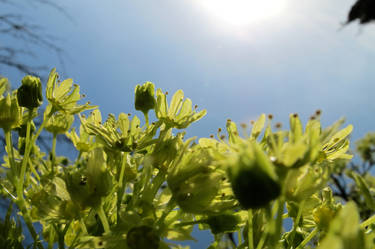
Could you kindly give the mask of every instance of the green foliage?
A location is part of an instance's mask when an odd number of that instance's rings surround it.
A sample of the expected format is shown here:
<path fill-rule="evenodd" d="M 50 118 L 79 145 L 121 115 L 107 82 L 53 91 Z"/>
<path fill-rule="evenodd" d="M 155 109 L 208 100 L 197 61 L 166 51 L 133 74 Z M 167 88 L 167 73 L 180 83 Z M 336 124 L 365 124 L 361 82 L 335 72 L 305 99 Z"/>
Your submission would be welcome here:
<path fill-rule="evenodd" d="M 347 169 L 345 165 L 352 156 L 348 154 L 351 125 L 340 130 L 341 120 L 326 129 L 321 127 L 318 113 L 304 126 L 297 114 L 290 114 L 289 130 L 272 129 L 272 118 L 262 114 L 249 131 L 244 124 L 241 137 L 235 122 L 227 120 L 225 136 L 220 129 L 217 138 L 185 138 L 184 129 L 205 116 L 206 110 L 198 111 L 179 89 L 168 104 L 166 93 L 149 82 L 137 86 L 135 92 L 135 109 L 144 112 L 145 124 L 135 115 L 121 113 L 116 116 L 110 113 L 105 121 L 96 105 L 82 104 L 78 86 L 70 79 L 60 81 L 54 68 L 50 74 L 46 89 L 47 106 L 43 114 L 43 122 L 36 128 L 34 123 L 41 100 L 38 79 L 26 75 L 19 90 L 8 94 L 9 85 L 6 79 L 0 78 L 0 125 L 6 137 L 6 151 L 1 168 L 0 193 L 17 207 L 33 239 L 29 246 L 35 248 L 67 248 L 153 249 L 182 248 L 177 241 L 195 240 L 191 234 L 195 225 L 204 230 L 210 230 L 215 237 L 209 249 L 232 248 L 244 249 L 279 248 L 373 248 L 375 218 L 363 215 L 364 209 L 374 211 L 375 178 L 362 172 Z M 0 248 L 22 248 L 23 238 L 20 226 L 14 223 L 9 212 L 0 228 Z M 344 174 L 353 179 L 353 194 L 343 202 L 330 187 L 336 174 Z M 78 157 L 71 161 L 56 153 L 57 134 L 66 134 L 78 152 Z M 372 147 L 375 143 L 371 136 L 360 142 L 358 148 L 363 159 L 373 164 Z M 35 141 L 44 130 L 53 133 L 51 152 L 43 152 Z M 286 231 L 284 225 L 286 219 L 292 219 L 293 227 Z M 152 109 L 157 119 L 149 124 L 148 113 Z M 80 119 L 80 126 L 71 128 L 74 118 Z M 237 244 L 225 234 L 239 236 Z M 37 222 L 41 224 L 41 232 L 34 227 Z M 27 100 L 27 91 L 36 95 Z M 13 143 L 13 136 L 18 136 L 18 144 Z M 88 115 L 81 113 L 93 109 Z"/>

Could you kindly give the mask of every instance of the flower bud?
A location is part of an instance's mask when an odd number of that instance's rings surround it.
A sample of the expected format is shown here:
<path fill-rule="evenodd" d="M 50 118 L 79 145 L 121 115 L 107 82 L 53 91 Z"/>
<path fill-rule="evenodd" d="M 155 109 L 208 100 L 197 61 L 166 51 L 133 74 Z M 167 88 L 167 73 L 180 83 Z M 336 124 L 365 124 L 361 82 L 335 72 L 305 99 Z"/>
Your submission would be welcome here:
<path fill-rule="evenodd" d="M 281 188 L 279 183 L 272 178 L 257 165 L 247 165 L 243 168 L 238 171 L 237 175 L 232 178 L 232 188 L 235 195 L 238 200 L 243 208 L 247 209 L 254 208 L 261 208 L 268 204 L 271 201 L 279 196 Z"/>
<path fill-rule="evenodd" d="M 176 157 L 178 150 L 178 143 L 179 137 L 174 137 L 176 138 L 171 138 L 164 141 L 162 141 L 156 144 L 154 149 L 151 155 L 153 164 L 156 168 L 161 169 L 167 169 L 169 163 L 173 161 Z"/>
<path fill-rule="evenodd" d="M 39 107 L 42 103 L 43 98 L 42 95 L 42 86 L 39 78 L 33 76 L 27 75 L 29 76 L 25 76 L 22 80 L 22 85 L 18 88 L 17 93 L 17 97 L 19 105 L 26 108 L 30 109 Z"/>
<path fill-rule="evenodd" d="M 241 219 L 237 215 L 231 214 L 227 213 L 229 214 L 222 214 L 210 216 L 207 220 L 207 224 L 209 225 L 211 230 L 213 234 L 226 233 L 235 231 L 237 229 L 237 225 L 240 223 Z"/>
<path fill-rule="evenodd" d="M 19 106 L 17 100 L 14 96 L 7 95 L 5 98 L 1 98 L 0 101 L 0 128 L 7 129 L 11 129 L 16 127 L 20 124 L 21 118 L 21 114 Z"/>
<path fill-rule="evenodd" d="M 148 226 L 142 225 L 142 226 L 133 227 L 127 234 L 127 244 L 130 249 L 159 249 L 160 239 L 156 232 L 153 228 Z"/>
<path fill-rule="evenodd" d="M 183 211 L 190 213 L 205 213 L 211 206 L 212 201 L 214 200 L 217 195 L 220 188 L 220 180 L 222 176 L 210 170 L 209 172 L 200 172 L 193 176 L 188 178 L 177 185 L 175 184 L 169 184 L 175 199 Z"/>
<path fill-rule="evenodd" d="M 55 113 L 48 121 L 45 127 L 46 130 L 54 134 L 63 134 L 68 131 L 72 124 L 74 120 L 74 116 L 73 115 L 60 113 L 58 112 L 59 113 Z"/>
<path fill-rule="evenodd" d="M 154 85 L 152 82 L 147 82 L 142 85 L 137 85 L 135 89 L 135 109 L 141 111 L 145 114 L 151 109 L 154 109 L 156 102 L 154 95 L 155 94 Z"/>
<path fill-rule="evenodd" d="M 244 209 L 251 209 L 261 208 L 267 205 L 271 201 L 277 198 L 281 192 L 281 187 L 274 170 L 274 166 L 256 143 L 253 143 L 250 150 L 246 150 L 240 154 L 235 162 L 228 170 L 231 183 L 234 194 Z"/>

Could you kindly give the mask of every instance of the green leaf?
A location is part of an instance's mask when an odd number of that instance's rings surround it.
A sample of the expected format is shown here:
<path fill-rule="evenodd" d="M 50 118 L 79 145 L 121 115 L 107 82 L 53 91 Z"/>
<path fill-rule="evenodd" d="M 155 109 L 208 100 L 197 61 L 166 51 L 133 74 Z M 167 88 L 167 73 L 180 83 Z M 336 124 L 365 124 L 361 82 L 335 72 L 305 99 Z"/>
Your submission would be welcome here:
<path fill-rule="evenodd" d="M 373 210 L 375 210 L 375 202 L 374 198 L 371 194 L 370 189 L 366 182 L 361 175 L 358 174 L 354 172 L 352 172 L 351 176 L 352 176 L 356 183 L 356 184 L 358 187 L 362 196 L 364 197 L 365 201 L 369 208 L 370 208 Z"/>

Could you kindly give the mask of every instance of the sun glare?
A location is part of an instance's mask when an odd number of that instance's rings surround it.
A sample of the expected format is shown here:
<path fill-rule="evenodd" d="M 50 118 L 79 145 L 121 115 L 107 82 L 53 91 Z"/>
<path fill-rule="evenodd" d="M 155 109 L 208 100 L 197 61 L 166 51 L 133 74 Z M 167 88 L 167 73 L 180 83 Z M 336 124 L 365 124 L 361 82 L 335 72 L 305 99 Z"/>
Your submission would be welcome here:
<path fill-rule="evenodd" d="M 198 3 L 212 15 L 219 19 L 232 24 L 240 26 L 258 22 L 267 19 L 273 18 L 278 16 L 284 12 L 286 5 L 286 0 L 197 0 Z"/>

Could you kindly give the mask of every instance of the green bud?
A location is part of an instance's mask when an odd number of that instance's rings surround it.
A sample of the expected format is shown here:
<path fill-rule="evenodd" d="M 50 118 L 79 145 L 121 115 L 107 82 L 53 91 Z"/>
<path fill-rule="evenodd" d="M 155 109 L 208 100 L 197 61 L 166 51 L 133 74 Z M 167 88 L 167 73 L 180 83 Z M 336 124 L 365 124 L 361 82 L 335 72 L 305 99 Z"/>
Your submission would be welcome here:
<path fill-rule="evenodd" d="M 68 131 L 72 124 L 74 120 L 74 115 L 66 114 L 61 113 L 57 112 L 49 119 L 45 127 L 46 130 L 54 134 L 63 134 Z"/>
<path fill-rule="evenodd" d="M 156 144 L 154 149 L 151 155 L 153 164 L 155 168 L 162 169 L 167 169 L 168 165 L 176 158 L 178 150 L 178 137 L 173 138 L 169 139 L 162 141 Z"/>
<path fill-rule="evenodd" d="M 210 216 L 207 220 L 207 224 L 209 225 L 212 232 L 214 234 L 224 233 L 233 232 L 237 229 L 237 225 L 239 224 L 241 220 L 237 215 L 231 214 L 227 213 L 229 214 L 222 214 Z"/>
<path fill-rule="evenodd" d="M 7 95 L 4 99 L 4 97 L 0 99 L 0 128 L 7 129 L 11 129 L 16 127 L 20 125 L 21 119 L 21 114 L 19 106 L 16 97 L 14 96 Z"/>
<path fill-rule="evenodd" d="M 213 201 L 217 195 L 220 188 L 220 180 L 222 177 L 221 175 L 214 172 L 201 172 L 183 181 L 179 185 L 171 184 L 169 185 L 176 200 L 181 209 L 189 213 L 197 213 L 195 214 L 203 213 L 209 210 Z"/>
<path fill-rule="evenodd" d="M 156 101 L 154 95 L 155 94 L 154 85 L 152 82 L 147 82 L 142 85 L 137 85 L 135 89 L 135 109 L 141 111 L 145 114 L 151 109 L 155 109 Z"/>
<path fill-rule="evenodd" d="M 160 239 L 155 230 L 151 227 L 143 225 L 144 226 L 139 226 L 131 228 L 127 234 L 127 244 L 130 249 L 159 249 Z"/>
<path fill-rule="evenodd" d="M 88 207 L 96 207 L 100 205 L 101 201 L 101 196 L 99 196 L 92 192 L 89 187 L 87 183 L 87 176 L 83 173 L 86 173 L 82 170 L 66 174 L 65 179 L 66 186 L 72 201 L 82 209 L 84 209 Z"/>
<path fill-rule="evenodd" d="M 232 188 L 235 195 L 238 200 L 243 208 L 247 209 L 254 208 L 261 208 L 268 204 L 271 201 L 277 198 L 280 194 L 281 189 L 280 184 L 266 173 L 259 168 L 258 165 L 249 165 L 250 167 L 239 170 L 237 175 L 232 178 Z"/>
<path fill-rule="evenodd" d="M 111 175 L 106 166 L 106 157 L 104 152 L 101 148 L 97 148 L 89 152 L 89 158 L 87 164 L 87 184 L 90 192 L 94 195 L 102 197 L 107 195 L 111 192 L 113 180 Z"/>
<path fill-rule="evenodd" d="M 281 186 L 274 171 L 274 167 L 264 153 L 257 144 L 253 143 L 250 150 L 242 152 L 237 159 L 232 167 L 229 168 L 229 174 L 232 187 L 234 194 L 244 209 L 253 209 L 265 207 L 269 202 L 277 198 L 281 192 Z"/>
<path fill-rule="evenodd" d="M 30 109 L 39 107 L 42 103 L 43 98 L 42 95 L 42 86 L 39 78 L 37 77 L 32 76 L 28 75 L 29 76 L 25 76 L 22 80 L 22 85 L 18 88 L 17 93 L 17 97 L 19 105 L 26 108 Z"/>
<path fill-rule="evenodd" d="M 313 210 L 313 219 L 314 221 L 321 230 L 323 230 L 327 231 L 329 227 L 331 220 L 333 220 L 336 215 L 337 212 L 331 208 L 327 206 L 319 206 Z"/>

